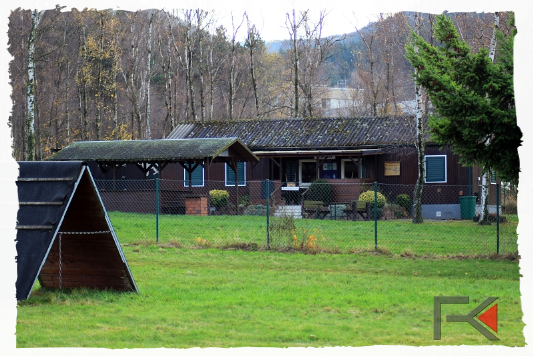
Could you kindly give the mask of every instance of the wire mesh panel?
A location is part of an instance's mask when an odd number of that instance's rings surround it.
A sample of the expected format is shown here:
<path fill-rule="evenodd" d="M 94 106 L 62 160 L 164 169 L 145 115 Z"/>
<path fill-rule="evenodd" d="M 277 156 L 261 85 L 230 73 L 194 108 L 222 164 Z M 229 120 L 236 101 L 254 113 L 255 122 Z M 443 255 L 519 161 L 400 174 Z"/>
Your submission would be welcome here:
<path fill-rule="evenodd" d="M 500 218 L 500 222 L 498 234 L 499 240 L 499 252 L 504 253 L 518 253 L 517 236 L 516 230 L 518 222 L 517 199 L 517 187 L 509 184 L 502 184 L 499 194 L 499 203 L 502 215 Z"/>
<path fill-rule="evenodd" d="M 189 181 L 167 180 L 161 180 L 161 189 L 160 194 L 161 208 L 159 238 L 161 242 L 186 247 L 221 247 L 225 248 L 249 246 L 253 248 L 266 247 L 266 220 L 264 215 L 249 215 L 247 209 L 250 205 L 250 188 L 246 186 L 228 186 L 222 181 L 208 181 L 189 184 Z"/>
<path fill-rule="evenodd" d="M 413 224 L 414 185 L 404 185 L 340 182 L 333 180 L 318 180 L 304 187 L 293 186 L 277 181 L 241 181 L 237 186 L 224 181 L 207 181 L 192 178 L 188 180 L 147 179 L 143 180 L 98 181 L 97 185 L 121 243 L 161 243 L 187 248 L 224 248 L 269 249 L 284 251 L 295 250 L 314 253 L 323 252 L 345 253 L 378 250 L 403 255 L 418 254 L 458 255 L 491 254 L 497 252 L 512 253 L 517 251 L 517 236 L 516 195 L 509 189 L 504 189 L 499 200 L 506 203 L 497 210 L 495 204 L 489 204 L 490 225 L 481 225 L 474 221 L 481 209 L 476 197 L 466 196 L 467 186 L 425 184 L 420 201 L 423 223 Z M 503 213 L 498 225 L 495 218 Z"/>
<path fill-rule="evenodd" d="M 156 179 L 145 179 L 143 180 L 95 180 L 96 184 L 113 226 L 118 238 L 121 243 L 146 242 L 155 241 L 156 237 Z"/>
<path fill-rule="evenodd" d="M 476 196 L 466 196 L 469 186 L 456 185 L 424 184 L 420 202 L 423 223 L 413 223 L 413 215 L 417 204 L 414 193 L 415 185 L 399 185 L 377 184 L 378 205 L 378 228 L 379 244 L 390 249 L 393 253 L 405 253 L 452 255 L 492 254 L 496 252 L 499 227 L 499 236 L 500 252 L 510 253 L 517 251 L 516 236 L 517 216 L 501 217 L 499 225 L 495 219 L 502 213 L 501 206 L 497 207 L 495 203 L 496 199 L 489 199 L 489 224 L 481 224 L 477 222 L 482 209 L 479 200 Z"/>

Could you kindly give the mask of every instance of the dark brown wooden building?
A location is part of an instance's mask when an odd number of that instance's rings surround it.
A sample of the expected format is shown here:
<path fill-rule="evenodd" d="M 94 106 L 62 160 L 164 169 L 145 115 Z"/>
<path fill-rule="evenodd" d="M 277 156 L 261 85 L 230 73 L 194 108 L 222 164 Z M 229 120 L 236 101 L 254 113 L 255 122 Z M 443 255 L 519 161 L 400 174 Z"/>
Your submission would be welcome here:
<path fill-rule="evenodd" d="M 282 186 L 295 185 L 301 191 L 307 189 L 315 179 L 325 179 L 342 187 L 341 183 L 366 183 L 377 182 L 382 184 L 381 190 L 393 189 L 397 193 L 402 189 L 411 196 L 418 175 L 417 154 L 414 145 L 416 134 L 414 116 L 396 116 L 392 117 L 327 118 L 290 119 L 274 120 L 269 119 L 186 123 L 181 124 L 169 135 L 169 139 L 186 139 L 213 137 L 239 137 L 261 161 L 255 165 L 246 165 L 244 170 L 247 181 L 251 182 L 269 179 Z M 460 157 L 450 149 L 428 141 L 425 150 L 426 161 L 425 196 L 423 203 L 430 204 L 430 197 L 438 197 L 439 202 L 454 204 L 459 202 L 459 196 L 480 195 L 480 186 L 478 182 L 479 169 L 475 167 L 465 167 L 460 162 Z M 210 173 L 211 179 L 224 180 L 227 168 L 222 165 L 214 165 Z M 183 169 L 172 172 L 172 178 L 183 179 Z M 495 189 L 493 184 L 489 196 L 491 204 L 495 204 Z M 342 201 L 347 200 L 340 191 L 336 196 Z"/>
<path fill-rule="evenodd" d="M 417 165 L 414 145 L 415 139 L 415 118 L 410 116 L 394 117 L 328 118 L 317 119 L 249 120 L 192 123 L 180 124 L 167 138 L 172 139 L 182 138 L 229 137 L 239 137 L 261 161 L 252 167 L 247 167 L 247 174 L 250 180 L 272 179 L 284 182 L 294 182 L 298 185 L 305 186 L 315 179 L 321 178 L 343 180 L 367 180 L 393 184 L 415 184 L 417 177 Z M 455 185 L 468 184 L 468 167 L 463 167 L 459 162 L 459 157 L 448 148 L 442 148 L 429 141 L 426 147 L 426 155 L 430 160 L 436 158 L 435 162 L 430 166 L 426 182 L 430 183 Z M 218 172 L 211 171 L 211 177 L 222 177 L 223 169 Z M 182 178 L 178 173 L 175 178 Z"/>

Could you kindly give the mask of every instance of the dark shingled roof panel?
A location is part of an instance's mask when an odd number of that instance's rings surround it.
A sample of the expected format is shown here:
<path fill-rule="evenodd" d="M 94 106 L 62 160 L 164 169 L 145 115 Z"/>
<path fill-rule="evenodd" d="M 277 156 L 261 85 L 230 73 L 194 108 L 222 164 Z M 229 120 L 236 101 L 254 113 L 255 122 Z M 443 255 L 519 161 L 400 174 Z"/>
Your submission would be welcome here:
<path fill-rule="evenodd" d="M 188 138 L 209 138 L 238 137 L 249 147 L 253 149 L 294 148 L 322 148 L 372 146 L 396 144 L 413 144 L 416 136 L 415 119 L 411 116 L 397 116 L 393 117 L 330 118 L 288 119 L 274 119 L 219 121 L 188 123 L 178 125 L 174 131 L 168 136 L 169 139 Z"/>
<path fill-rule="evenodd" d="M 17 182 L 19 202 L 50 202 L 63 203 L 59 205 L 44 205 L 38 206 L 21 204 L 17 216 L 17 226 L 47 226 L 52 228 L 36 229 L 38 228 L 22 229 L 17 230 L 17 269 L 18 277 L 16 282 L 17 300 L 25 299 L 29 294 L 53 238 L 55 230 L 65 211 L 67 204 L 73 192 L 74 186 L 80 175 L 82 167 L 82 162 L 19 162 L 20 170 L 19 178 Z M 56 177 L 62 180 L 51 180 Z M 64 178 L 73 178 L 68 180 Z"/>
<path fill-rule="evenodd" d="M 233 135 L 232 137 L 202 139 L 175 139 L 153 140 L 109 141 L 91 141 L 75 142 L 48 158 L 48 160 L 55 161 L 66 161 L 70 160 L 89 161 L 141 162 L 170 161 L 180 161 L 202 159 L 208 157 L 215 158 L 231 147 L 236 148 L 241 156 L 251 161 L 258 161 L 258 159 L 242 142 Z"/>

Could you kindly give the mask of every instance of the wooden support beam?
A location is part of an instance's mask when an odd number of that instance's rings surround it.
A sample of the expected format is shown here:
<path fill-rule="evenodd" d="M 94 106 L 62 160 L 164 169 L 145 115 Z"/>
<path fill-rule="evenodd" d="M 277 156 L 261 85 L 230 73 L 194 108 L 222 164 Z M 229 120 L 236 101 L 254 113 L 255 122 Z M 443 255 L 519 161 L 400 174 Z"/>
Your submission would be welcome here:
<path fill-rule="evenodd" d="M 48 225 L 18 225 L 17 224 L 16 229 L 23 230 L 51 230 L 55 227 L 54 226 Z"/>
<path fill-rule="evenodd" d="M 271 157 L 268 158 L 281 169 L 281 164 L 276 161 L 275 158 Z M 280 161 L 281 163 L 281 159 L 280 157 Z"/>
<path fill-rule="evenodd" d="M 66 177 L 64 178 L 19 178 L 18 177 L 17 182 L 56 182 L 69 181 L 73 181 L 74 179 L 74 177 Z"/>
<path fill-rule="evenodd" d="M 30 206 L 60 206 L 64 204 L 63 202 L 19 202 L 19 205 Z"/>

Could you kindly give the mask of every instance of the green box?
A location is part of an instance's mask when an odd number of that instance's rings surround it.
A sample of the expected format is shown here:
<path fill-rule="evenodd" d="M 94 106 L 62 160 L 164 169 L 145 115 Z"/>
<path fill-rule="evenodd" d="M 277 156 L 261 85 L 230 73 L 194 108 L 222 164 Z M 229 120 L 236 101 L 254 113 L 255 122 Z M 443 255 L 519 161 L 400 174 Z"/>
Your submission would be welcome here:
<path fill-rule="evenodd" d="M 466 196 L 464 197 L 460 197 L 460 211 L 461 219 L 471 219 L 475 216 L 476 208 L 476 197 L 474 196 Z"/>

